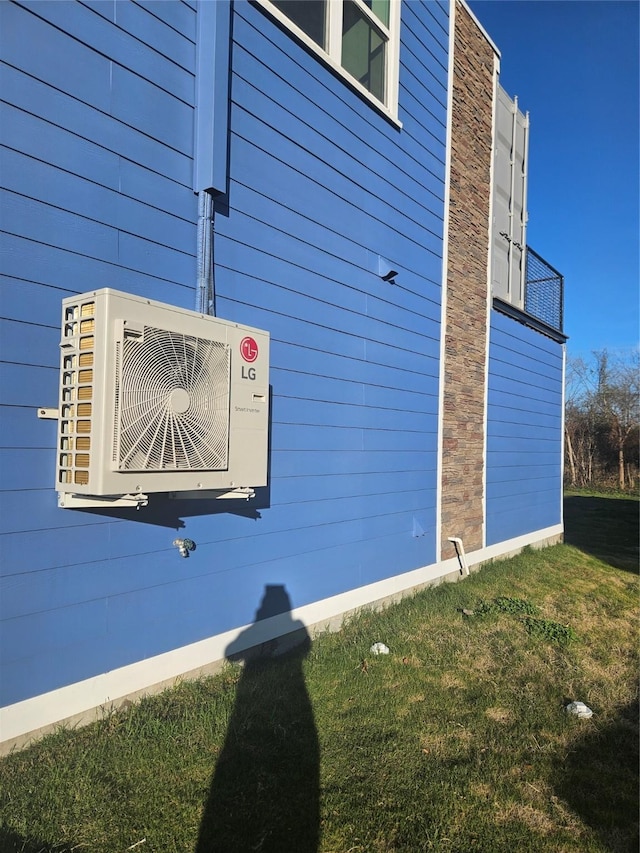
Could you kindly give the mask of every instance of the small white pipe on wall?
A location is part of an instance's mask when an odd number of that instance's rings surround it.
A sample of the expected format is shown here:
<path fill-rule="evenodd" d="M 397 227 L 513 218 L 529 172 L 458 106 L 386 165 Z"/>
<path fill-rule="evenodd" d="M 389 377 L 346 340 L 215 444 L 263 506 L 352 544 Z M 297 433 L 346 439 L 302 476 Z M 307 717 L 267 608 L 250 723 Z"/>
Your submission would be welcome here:
<path fill-rule="evenodd" d="M 449 537 L 447 540 L 454 544 L 461 570 L 461 574 L 468 576 L 470 574 L 467 562 L 463 543 L 461 538 L 457 537 Z"/>

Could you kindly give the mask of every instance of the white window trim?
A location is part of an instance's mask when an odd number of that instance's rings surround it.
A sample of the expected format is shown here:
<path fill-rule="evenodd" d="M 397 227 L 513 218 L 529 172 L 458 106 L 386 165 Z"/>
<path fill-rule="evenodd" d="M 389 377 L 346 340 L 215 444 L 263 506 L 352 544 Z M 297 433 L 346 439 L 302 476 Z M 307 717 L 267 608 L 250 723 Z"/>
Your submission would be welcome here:
<path fill-rule="evenodd" d="M 343 0 L 328 0 L 328 12 L 329 16 L 327 37 L 328 51 L 320 46 L 274 5 L 268 0 L 254 0 L 255 3 L 267 11 L 270 15 L 291 32 L 308 48 L 336 73 L 346 81 L 348 85 L 398 127 L 403 127 L 398 118 L 399 65 L 400 43 L 401 0 L 390 0 L 389 17 L 389 28 L 385 27 L 361 0 L 354 0 L 358 6 L 377 30 L 386 38 L 387 58 L 385 73 L 385 84 L 386 104 L 379 100 L 341 66 L 342 20 Z"/>

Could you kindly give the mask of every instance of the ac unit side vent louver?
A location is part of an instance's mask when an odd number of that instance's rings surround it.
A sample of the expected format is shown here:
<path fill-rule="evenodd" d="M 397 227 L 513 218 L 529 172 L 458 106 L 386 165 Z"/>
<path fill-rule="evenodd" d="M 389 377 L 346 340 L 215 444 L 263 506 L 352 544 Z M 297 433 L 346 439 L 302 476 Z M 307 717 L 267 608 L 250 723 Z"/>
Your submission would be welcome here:
<path fill-rule="evenodd" d="M 60 427 L 58 441 L 58 469 L 57 482 L 59 487 L 70 486 L 87 486 L 89 482 L 90 455 L 91 443 L 90 439 L 93 395 L 94 391 L 93 379 L 95 314 L 95 301 L 91 299 L 83 302 L 66 302 L 63 312 L 62 342 L 63 346 L 61 369 L 62 376 L 60 398 Z"/>

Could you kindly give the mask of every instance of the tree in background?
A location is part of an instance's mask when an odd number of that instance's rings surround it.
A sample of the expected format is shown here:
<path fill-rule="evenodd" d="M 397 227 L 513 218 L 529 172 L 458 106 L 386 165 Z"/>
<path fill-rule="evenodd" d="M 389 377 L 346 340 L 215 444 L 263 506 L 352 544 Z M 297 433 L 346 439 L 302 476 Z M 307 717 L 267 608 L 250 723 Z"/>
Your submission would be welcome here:
<path fill-rule="evenodd" d="M 591 359 L 569 359 L 567 369 L 565 421 L 565 482 L 574 487 L 616 487 L 621 491 L 637 489 L 639 471 L 640 401 L 639 379 L 640 353 L 636 350 L 628 354 L 612 356 L 607 350 L 592 353 Z"/>

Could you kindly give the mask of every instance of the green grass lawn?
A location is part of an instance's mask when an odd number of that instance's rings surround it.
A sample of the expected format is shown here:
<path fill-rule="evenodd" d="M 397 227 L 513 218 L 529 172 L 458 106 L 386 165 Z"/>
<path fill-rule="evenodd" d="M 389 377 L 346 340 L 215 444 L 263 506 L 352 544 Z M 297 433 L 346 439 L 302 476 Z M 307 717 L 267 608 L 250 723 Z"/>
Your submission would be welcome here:
<path fill-rule="evenodd" d="M 237 853 L 410 853 L 422 851 L 502 853 L 638 853 L 638 587 L 637 582 L 638 502 L 573 495 L 567 502 L 567 544 L 488 565 L 462 582 L 432 588 L 378 613 L 363 612 L 337 633 L 320 635 L 287 655 L 230 666 L 219 676 L 183 684 L 76 731 L 62 731 L 0 761 L 0 851 L 55 851 Z M 594 711 L 591 719 L 576 719 L 563 711 L 569 700 L 582 700 Z M 380 641 L 390 647 L 390 655 L 372 655 L 371 644 Z"/>

